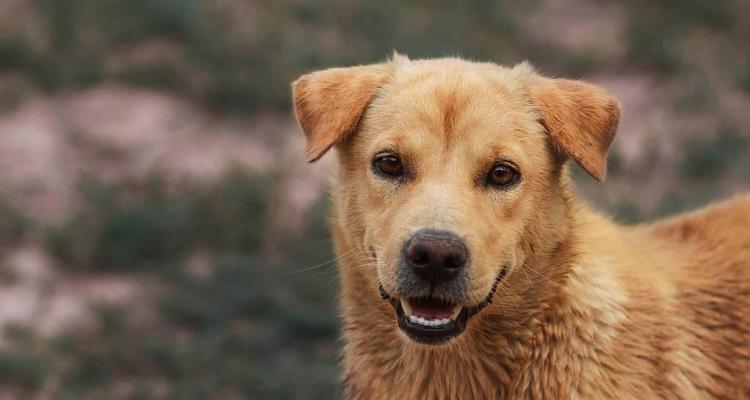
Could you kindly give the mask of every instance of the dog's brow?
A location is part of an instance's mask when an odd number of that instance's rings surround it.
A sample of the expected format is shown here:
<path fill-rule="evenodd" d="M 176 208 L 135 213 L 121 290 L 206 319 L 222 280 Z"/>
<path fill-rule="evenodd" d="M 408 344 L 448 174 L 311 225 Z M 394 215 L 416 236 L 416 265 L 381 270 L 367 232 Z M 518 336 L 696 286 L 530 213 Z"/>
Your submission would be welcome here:
<path fill-rule="evenodd" d="M 443 115 L 443 120 L 442 130 L 449 139 L 452 135 L 454 127 L 460 115 L 464 110 L 468 102 L 468 99 L 455 91 L 451 89 L 445 89 L 438 100 L 442 106 L 441 111 Z M 450 140 L 446 140 L 447 143 Z"/>

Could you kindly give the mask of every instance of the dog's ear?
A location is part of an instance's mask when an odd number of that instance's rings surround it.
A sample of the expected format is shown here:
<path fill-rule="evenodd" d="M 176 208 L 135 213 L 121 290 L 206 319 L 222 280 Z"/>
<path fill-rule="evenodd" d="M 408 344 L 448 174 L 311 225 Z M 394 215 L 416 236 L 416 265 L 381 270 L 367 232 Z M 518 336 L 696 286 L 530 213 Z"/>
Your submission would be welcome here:
<path fill-rule="evenodd" d="M 606 177 L 606 162 L 608 149 L 615 135 L 619 120 L 620 113 L 619 104 L 616 99 L 600 87 L 582 82 L 562 79 L 553 79 L 535 76 L 533 82 L 528 86 L 532 100 L 538 108 L 540 115 L 540 121 L 547 131 L 556 147 L 563 155 L 571 157 L 592 176 L 602 183 Z"/>
<path fill-rule="evenodd" d="M 292 83 L 292 90 L 295 113 L 307 139 L 306 153 L 310 162 L 317 160 L 334 145 L 341 142 L 356 129 L 359 120 L 379 89 L 390 75 L 392 66 L 388 64 L 374 64 L 374 65 L 327 69 L 304 75 Z"/>

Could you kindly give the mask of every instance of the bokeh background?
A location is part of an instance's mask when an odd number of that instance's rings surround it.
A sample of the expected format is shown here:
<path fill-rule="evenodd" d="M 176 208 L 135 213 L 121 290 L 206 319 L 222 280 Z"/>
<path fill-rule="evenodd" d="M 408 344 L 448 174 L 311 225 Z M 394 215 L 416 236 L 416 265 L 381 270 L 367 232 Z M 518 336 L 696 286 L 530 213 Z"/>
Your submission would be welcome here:
<path fill-rule="evenodd" d="M 602 186 L 575 170 L 580 192 L 591 204 L 629 223 L 690 209 L 750 188 L 750 2 L 743 0 L 632 1 L 576 0 L 490 1 L 162 0 L 0 0 L 0 399 L 329 399 L 338 397 L 337 275 L 326 225 L 326 178 L 333 164 L 330 157 L 310 166 L 304 162 L 302 136 L 290 112 L 289 83 L 300 74 L 320 68 L 383 61 L 394 49 L 414 57 L 455 55 L 510 64 L 529 59 L 545 74 L 585 79 L 608 87 L 623 103 L 623 119 L 609 159 L 610 179 Z"/>

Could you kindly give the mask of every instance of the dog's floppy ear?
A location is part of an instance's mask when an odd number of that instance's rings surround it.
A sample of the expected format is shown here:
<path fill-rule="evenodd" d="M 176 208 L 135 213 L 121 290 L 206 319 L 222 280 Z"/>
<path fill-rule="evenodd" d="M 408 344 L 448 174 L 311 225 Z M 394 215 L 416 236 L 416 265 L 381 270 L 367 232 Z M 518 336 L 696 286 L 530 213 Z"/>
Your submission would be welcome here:
<path fill-rule="evenodd" d="M 540 121 L 547 131 L 556 147 L 565 155 L 571 157 L 592 176 L 602 183 L 606 177 L 606 162 L 608 149 L 613 139 L 619 122 L 620 110 L 618 101 L 603 89 L 597 86 L 578 81 L 548 78 L 535 76 L 529 88 L 532 100 L 538 108 L 540 115 Z"/>
<path fill-rule="evenodd" d="M 296 116 L 307 139 L 306 153 L 310 162 L 317 160 L 334 145 L 342 141 L 355 130 L 359 120 L 378 90 L 390 75 L 391 64 L 375 64 L 345 68 L 332 68 L 304 75 L 292 84 L 293 99 Z"/>

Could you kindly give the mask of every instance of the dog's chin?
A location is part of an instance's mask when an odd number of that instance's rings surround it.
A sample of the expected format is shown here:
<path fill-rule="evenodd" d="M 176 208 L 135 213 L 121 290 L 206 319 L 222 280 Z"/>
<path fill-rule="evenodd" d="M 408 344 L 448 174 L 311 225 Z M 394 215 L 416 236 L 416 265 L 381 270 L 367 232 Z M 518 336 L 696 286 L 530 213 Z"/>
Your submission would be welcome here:
<path fill-rule="evenodd" d="M 487 306 L 492 303 L 496 289 L 504 274 L 504 270 L 493 283 L 490 291 L 482 302 L 473 306 L 469 306 L 434 297 L 406 298 L 394 298 L 380 285 L 380 294 L 383 299 L 389 301 L 396 311 L 398 327 L 412 340 L 420 344 L 433 345 L 445 344 L 465 331 L 469 319 L 480 312 Z"/>

